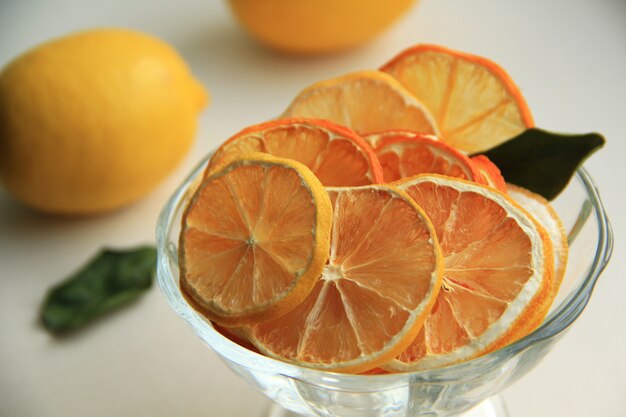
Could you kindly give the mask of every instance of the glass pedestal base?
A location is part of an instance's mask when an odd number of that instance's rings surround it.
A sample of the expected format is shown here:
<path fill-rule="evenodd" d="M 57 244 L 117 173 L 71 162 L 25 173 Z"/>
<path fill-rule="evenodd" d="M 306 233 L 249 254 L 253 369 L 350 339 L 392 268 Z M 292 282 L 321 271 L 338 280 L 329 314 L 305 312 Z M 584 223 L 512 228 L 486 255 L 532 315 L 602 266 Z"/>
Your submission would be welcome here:
<path fill-rule="evenodd" d="M 497 395 L 486 400 L 470 410 L 458 416 L 460 417 L 508 417 L 508 412 L 504 403 L 499 395 Z M 302 417 L 299 415 L 288 411 L 276 404 L 272 404 L 263 416 L 264 417 Z"/>

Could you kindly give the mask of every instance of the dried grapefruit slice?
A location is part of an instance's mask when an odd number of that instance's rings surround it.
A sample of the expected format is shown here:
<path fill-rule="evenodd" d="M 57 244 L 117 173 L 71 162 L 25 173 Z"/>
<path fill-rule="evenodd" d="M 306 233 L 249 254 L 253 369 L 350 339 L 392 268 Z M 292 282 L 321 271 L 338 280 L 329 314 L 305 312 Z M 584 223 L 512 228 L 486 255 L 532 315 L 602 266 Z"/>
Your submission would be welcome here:
<path fill-rule="evenodd" d="M 484 183 L 485 181 L 475 165 L 471 162 L 470 158 L 440 140 L 436 136 L 422 134 L 410 131 L 394 130 L 365 135 L 364 138 L 374 150 L 382 167 L 384 181 L 389 182 L 423 173 L 435 173 L 469 180 Z"/>
<path fill-rule="evenodd" d="M 499 168 L 485 155 L 478 155 L 471 158 L 471 161 L 478 170 L 482 176 L 485 184 L 502 192 L 507 194 L 507 185 L 503 177 Z"/>
<path fill-rule="evenodd" d="M 309 167 L 325 186 L 356 186 L 382 182 L 382 172 L 375 154 L 363 139 L 350 129 L 325 120 L 298 118 L 276 120 L 251 126 L 239 132 L 229 139 L 216 151 L 207 168 L 207 173 L 215 171 L 234 157 L 243 153 L 258 151 L 298 161 Z"/>
<path fill-rule="evenodd" d="M 396 80 L 387 74 L 379 71 L 360 71 L 316 83 L 304 89 L 292 102 L 282 117 L 311 117 L 331 120 L 342 125 L 347 126 L 362 134 L 392 129 L 404 129 L 431 134 L 437 134 L 437 128 L 428 110 L 408 91 Z"/>
<path fill-rule="evenodd" d="M 329 192 L 333 206 L 333 226 L 329 261 L 313 290 L 302 304 L 282 317 L 253 326 L 249 330 L 249 338 L 264 354 L 298 365 L 339 372 L 366 372 L 390 360 L 402 352 L 415 337 L 435 299 L 441 283 L 441 255 L 432 225 L 421 209 L 403 192 L 387 185 L 374 185 L 361 187 L 330 188 Z"/>
<path fill-rule="evenodd" d="M 190 201 L 183 215 L 179 251 L 181 289 L 193 306 L 216 323 L 226 326 L 236 326 L 254 323 L 282 315 L 296 306 L 308 295 L 322 272 L 328 256 L 332 213 L 331 205 L 326 191 L 310 170 L 298 162 L 258 153 L 241 156 L 222 169 L 204 179 Z"/>
<path fill-rule="evenodd" d="M 437 175 L 420 175 L 394 183 L 404 190 L 422 207 L 432 221 L 440 242 L 445 264 L 443 282 L 436 302 L 421 331 L 411 345 L 393 361 L 384 365 L 385 369 L 396 371 L 411 371 L 441 367 L 473 358 L 504 346 L 526 334 L 544 318 L 552 300 L 553 262 L 552 245 L 546 231 L 523 209 L 507 196 L 491 188 L 466 181 Z"/>
<path fill-rule="evenodd" d="M 526 209 L 546 230 L 551 239 L 553 247 L 555 267 L 555 271 L 553 283 L 554 288 L 553 290 L 555 297 L 558 292 L 566 271 L 568 256 L 568 238 L 560 218 L 557 213 L 547 200 L 541 196 L 526 189 L 512 184 L 508 184 L 508 192 L 510 197 Z"/>
<path fill-rule="evenodd" d="M 381 69 L 394 77 L 421 101 L 430 111 L 440 131 L 442 140 L 461 150 L 471 153 L 487 150 L 519 134 L 533 125 L 531 113 L 521 93 L 507 73 L 494 62 L 481 57 L 434 45 L 423 44 L 407 49 L 385 64 Z"/>

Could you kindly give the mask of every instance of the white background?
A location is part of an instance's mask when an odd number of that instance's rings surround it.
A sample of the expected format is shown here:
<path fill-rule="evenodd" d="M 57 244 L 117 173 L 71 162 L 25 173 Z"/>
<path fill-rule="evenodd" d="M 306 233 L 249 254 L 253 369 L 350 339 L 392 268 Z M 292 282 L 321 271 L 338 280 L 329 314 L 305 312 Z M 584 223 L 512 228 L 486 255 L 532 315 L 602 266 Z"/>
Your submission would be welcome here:
<path fill-rule="evenodd" d="M 300 89 L 314 81 L 357 70 L 378 67 L 402 49 L 418 42 L 438 43 L 491 58 L 504 66 L 523 91 L 539 127 L 569 132 L 598 131 L 606 135 L 608 145 L 585 164 L 598 184 L 615 230 L 616 244 L 612 261 L 600 279 L 590 303 L 571 330 L 536 369 L 503 393 L 512 417 L 598 416 L 621 417 L 626 416 L 626 262 L 623 257 L 626 232 L 625 202 L 626 156 L 626 3 L 622 0 L 495 1 L 425 0 L 394 27 L 368 46 L 340 55 L 306 59 L 279 55 L 260 48 L 238 29 L 222 1 L 60 1 L 50 2 L 0 0 L 0 67 L 21 52 L 45 40 L 78 29 L 100 26 L 130 27 L 157 35 L 177 47 L 212 95 L 212 104 L 203 114 L 195 146 L 180 167 L 148 197 L 126 209 L 100 217 L 73 220 L 42 217 L 18 206 L 0 188 L 0 416 L 20 417 L 69 416 L 259 416 L 266 400 L 230 373 L 169 308 L 155 285 L 141 300 L 72 337 L 56 340 L 37 325 L 38 308 L 47 288 L 69 274 L 104 245 L 119 247 L 154 242 L 155 221 L 162 205 L 187 172 L 204 154 L 244 126 L 277 116 Z"/>

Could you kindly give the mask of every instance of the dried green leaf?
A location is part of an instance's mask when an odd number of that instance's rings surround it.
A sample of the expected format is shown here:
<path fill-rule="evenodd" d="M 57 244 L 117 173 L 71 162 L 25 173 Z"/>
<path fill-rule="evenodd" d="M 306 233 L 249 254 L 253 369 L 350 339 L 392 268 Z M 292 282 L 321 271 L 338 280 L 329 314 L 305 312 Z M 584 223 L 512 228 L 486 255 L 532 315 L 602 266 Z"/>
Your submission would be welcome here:
<path fill-rule="evenodd" d="M 156 266 L 156 248 L 149 246 L 145 246 L 123 251 L 104 249 L 84 266 L 59 285 L 51 289 L 45 299 L 41 313 L 41 318 L 45 327 L 52 333 L 62 333 L 79 328 L 93 319 L 135 299 L 151 286 Z"/>
<path fill-rule="evenodd" d="M 483 153 L 496 164 L 507 182 L 523 187 L 541 195 L 549 200 L 554 199 L 567 185 L 577 169 L 587 157 L 604 145 L 605 139 L 599 133 L 577 134 L 560 134 L 533 128 Z"/>

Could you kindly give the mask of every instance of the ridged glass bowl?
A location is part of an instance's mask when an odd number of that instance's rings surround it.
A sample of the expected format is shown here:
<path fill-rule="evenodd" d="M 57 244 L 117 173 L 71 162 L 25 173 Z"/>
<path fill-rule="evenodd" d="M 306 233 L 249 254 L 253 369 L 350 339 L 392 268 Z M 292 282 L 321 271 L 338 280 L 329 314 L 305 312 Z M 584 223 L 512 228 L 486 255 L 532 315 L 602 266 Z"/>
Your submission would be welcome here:
<path fill-rule="evenodd" d="M 465 363 L 433 370 L 410 373 L 383 375 L 345 375 L 314 370 L 278 361 L 250 351 L 230 341 L 215 330 L 209 321 L 187 304 L 179 289 L 178 242 L 182 213 L 187 202 L 194 191 L 209 157 L 206 157 L 188 177 L 165 205 L 157 223 L 158 269 L 158 282 L 165 296 L 174 310 L 191 327 L 204 343 L 216 353 L 230 369 L 277 404 L 268 414 L 274 417 L 292 415 L 357 417 L 392 416 L 452 416 L 465 414 L 469 416 L 506 416 L 506 411 L 497 394 L 532 369 L 546 354 L 582 312 L 592 294 L 593 289 L 611 254 L 613 242 L 611 228 L 597 190 L 589 174 L 581 167 L 566 189 L 553 203 L 568 233 L 570 251 L 566 274 L 561 289 L 550 313 L 542 325 L 529 335 L 504 348 Z"/>

